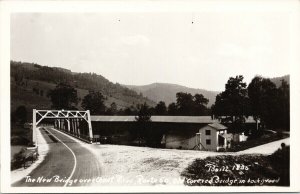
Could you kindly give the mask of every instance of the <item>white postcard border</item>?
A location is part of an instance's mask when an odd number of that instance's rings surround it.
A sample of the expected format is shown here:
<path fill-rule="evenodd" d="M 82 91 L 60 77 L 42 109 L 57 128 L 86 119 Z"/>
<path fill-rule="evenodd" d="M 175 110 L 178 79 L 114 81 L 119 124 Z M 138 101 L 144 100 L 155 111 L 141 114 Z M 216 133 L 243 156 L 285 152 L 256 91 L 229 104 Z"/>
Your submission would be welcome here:
<path fill-rule="evenodd" d="M 300 61 L 299 36 L 300 32 L 299 27 L 300 14 L 299 1 L 294 0 L 252 1 L 188 1 L 172 1 L 81 1 L 0 1 L 0 33 L 1 93 L 1 110 L 0 114 L 1 118 L 0 122 L 1 128 L 1 192 L 26 193 L 41 193 L 45 192 L 50 193 L 97 192 L 197 192 L 234 192 L 238 191 L 241 192 L 275 192 L 300 191 L 299 181 L 300 167 L 299 147 L 300 129 L 299 125 L 300 107 L 299 101 L 300 97 L 300 92 L 299 88 L 300 82 Z M 67 12 L 148 12 L 190 12 L 192 11 L 227 12 L 243 11 L 274 12 L 285 12 L 290 14 L 290 52 L 290 61 L 286 62 L 290 64 L 291 94 L 291 154 L 290 187 L 255 186 L 247 187 L 207 187 L 203 186 L 199 187 L 177 186 L 123 186 L 113 187 L 109 186 L 93 187 L 68 187 L 64 188 L 46 187 L 10 187 L 10 161 L 5 159 L 10 158 L 10 143 L 9 139 L 10 133 L 10 55 L 10 14 L 20 12 L 50 12 L 54 13 Z"/>

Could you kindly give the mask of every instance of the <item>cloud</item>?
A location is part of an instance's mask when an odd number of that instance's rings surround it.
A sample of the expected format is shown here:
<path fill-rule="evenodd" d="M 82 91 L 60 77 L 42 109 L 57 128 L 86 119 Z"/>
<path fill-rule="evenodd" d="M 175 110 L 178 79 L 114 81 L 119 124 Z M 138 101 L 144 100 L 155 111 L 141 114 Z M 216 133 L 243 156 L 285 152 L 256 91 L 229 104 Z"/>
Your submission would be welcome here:
<path fill-rule="evenodd" d="M 137 45 L 148 45 L 150 42 L 149 38 L 143 35 L 133 35 L 131 36 L 122 37 L 121 39 L 121 42 L 126 45 L 134 46 Z"/>

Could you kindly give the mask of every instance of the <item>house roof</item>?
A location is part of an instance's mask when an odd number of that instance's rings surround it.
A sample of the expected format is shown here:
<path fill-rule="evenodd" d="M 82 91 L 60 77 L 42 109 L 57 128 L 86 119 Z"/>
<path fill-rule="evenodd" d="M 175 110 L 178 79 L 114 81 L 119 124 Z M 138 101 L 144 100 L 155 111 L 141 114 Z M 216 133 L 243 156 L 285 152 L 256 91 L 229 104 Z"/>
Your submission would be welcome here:
<path fill-rule="evenodd" d="M 209 125 L 209 126 L 217 130 L 223 130 L 227 129 L 227 127 L 219 123 L 212 123 L 207 125 Z"/>
<path fill-rule="evenodd" d="M 212 116 L 151 116 L 151 121 L 154 122 L 158 122 L 177 123 L 201 123 L 205 124 L 212 123 L 218 123 L 218 120 L 215 119 L 214 121 L 211 117 Z M 114 116 L 100 115 L 102 116 L 95 115 L 91 115 L 91 121 L 96 122 L 135 122 L 135 116 Z M 246 123 L 255 123 L 254 119 L 249 117 L 246 119 Z"/>

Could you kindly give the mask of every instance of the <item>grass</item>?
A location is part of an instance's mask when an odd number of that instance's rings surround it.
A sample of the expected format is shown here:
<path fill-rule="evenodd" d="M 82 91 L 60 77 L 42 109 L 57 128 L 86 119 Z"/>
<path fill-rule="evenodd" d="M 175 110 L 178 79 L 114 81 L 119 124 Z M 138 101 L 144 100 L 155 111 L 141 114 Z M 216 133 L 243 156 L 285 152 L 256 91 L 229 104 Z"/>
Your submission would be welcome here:
<path fill-rule="evenodd" d="M 192 186 L 289 186 L 289 164 L 290 148 L 285 146 L 269 156 L 259 155 L 223 155 L 204 158 L 206 159 L 197 159 L 182 172 L 181 176 L 185 178 L 185 185 Z"/>

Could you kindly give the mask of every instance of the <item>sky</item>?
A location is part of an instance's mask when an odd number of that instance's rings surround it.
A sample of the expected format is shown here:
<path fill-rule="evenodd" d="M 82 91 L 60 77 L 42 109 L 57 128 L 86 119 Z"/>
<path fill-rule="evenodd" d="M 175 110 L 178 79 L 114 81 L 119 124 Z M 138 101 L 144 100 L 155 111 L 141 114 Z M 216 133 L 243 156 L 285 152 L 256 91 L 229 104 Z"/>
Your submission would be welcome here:
<path fill-rule="evenodd" d="M 41 65 L 61 67 L 77 72 L 94 72 L 103 76 L 115 83 L 131 85 L 144 85 L 158 82 L 178 84 L 190 87 L 218 91 L 223 91 L 228 78 L 238 75 L 243 75 L 248 84 L 255 75 L 267 77 L 276 77 L 289 74 L 289 50 L 290 44 L 289 33 L 289 18 L 287 14 L 279 12 L 249 12 L 245 13 L 239 12 L 214 13 L 208 12 L 180 12 L 132 13 L 16 13 L 11 15 L 11 60 L 37 63 Z"/>

